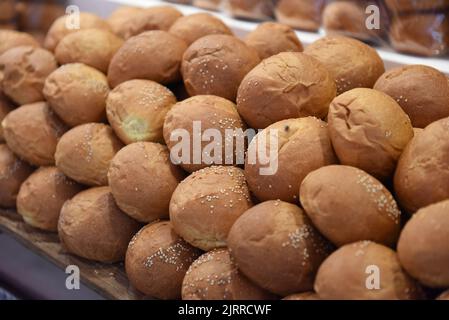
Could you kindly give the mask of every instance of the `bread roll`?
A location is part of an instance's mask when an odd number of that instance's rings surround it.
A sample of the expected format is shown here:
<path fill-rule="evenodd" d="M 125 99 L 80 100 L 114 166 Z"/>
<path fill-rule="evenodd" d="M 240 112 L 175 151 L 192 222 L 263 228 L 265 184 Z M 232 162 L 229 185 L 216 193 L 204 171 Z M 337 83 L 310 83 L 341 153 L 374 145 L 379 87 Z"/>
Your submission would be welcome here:
<path fill-rule="evenodd" d="M 401 214 L 391 193 L 377 180 L 363 171 L 353 167 L 338 165 L 333 165 L 320 168 L 308 174 L 301 184 L 300 191 L 300 200 L 303 208 L 318 230 L 328 239 L 338 246 L 364 240 L 370 240 L 390 246 L 395 245 L 399 235 Z"/>
<path fill-rule="evenodd" d="M 234 167 L 213 166 L 195 172 L 180 183 L 174 192 L 170 202 L 170 219 L 175 231 L 188 242 L 194 246 L 206 251 L 219 247 L 225 247 L 228 234 L 230 229 L 236 220 L 248 209 L 253 205 L 250 196 L 242 170 Z"/>
<path fill-rule="evenodd" d="M 21 186 L 17 198 L 17 211 L 23 218 L 26 223 L 32 226 L 43 230 L 56 232 L 61 209 L 65 201 L 71 198 L 82 190 L 81 186 L 72 180 L 66 177 L 60 170 L 55 167 L 41 167 L 27 178 Z"/>
<path fill-rule="evenodd" d="M 334 99 L 331 104 L 328 117 L 330 137 L 337 156 L 342 164 L 357 167 L 381 180 L 389 178 L 393 173 L 400 155 L 413 136 L 413 128 L 409 118 L 394 99 L 383 93 L 372 89 L 362 88 L 357 88 L 344 93 Z"/>
<path fill-rule="evenodd" d="M 207 35 L 216 34 L 225 34 L 232 35 L 232 31 L 219 19 L 212 15 L 208 13 L 204 13 L 200 12 L 202 13 L 197 13 L 186 16 L 180 18 L 170 27 L 169 32 L 174 35 L 184 40 L 188 46 L 200 38 Z"/>
<path fill-rule="evenodd" d="M 282 52 L 303 52 L 303 47 L 294 30 L 290 26 L 272 22 L 266 22 L 261 24 L 254 30 L 245 37 L 245 43 L 249 46 L 257 50 L 260 59 L 264 59 Z"/>
<path fill-rule="evenodd" d="M 117 52 L 112 59 L 108 71 L 108 79 L 111 87 L 115 87 L 124 81 L 135 79 L 143 79 L 152 80 L 164 84 L 174 82 L 180 79 L 179 69 L 181 64 L 182 56 L 187 47 L 184 41 L 165 31 L 147 31 L 129 39 L 125 43 Z"/>
<path fill-rule="evenodd" d="M 115 132 L 122 141 L 127 144 L 139 141 L 163 142 L 163 126 L 166 114 L 176 102 L 176 98 L 170 90 L 163 86 L 155 82 L 148 80 L 131 80 L 122 83 L 116 87 L 110 93 L 107 98 L 106 105 L 106 111 L 108 120 Z"/>
<path fill-rule="evenodd" d="M 257 20 L 265 20 L 269 19 L 273 16 L 274 4 L 272 0 L 227 0 L 226 4 L 231 15 L 239 18 L 243 18 Z"/>
<path fill-rule="evenodd" d="M 123 213 L 116 205 L 108 187 L 98 187 L 86 190 L 78 194 L 70 200 L 66 201 L 61 210 L 60 218 L 58 224 L 58 232 L 61 243 L 68 252 L 86 259 L 102 262 L 110 263 L 117 262 L 124 260 L 128 244 L 140 227 L 138 223 Z"/>
<path fill-rule="evenodd" d="M 232 227 L 228 237 L 228 245 L 239 269 L 244 274 L 257 285 L 275 294 L 284 296 L 300 292 L 311 291 L 316 271 L 330 251 L 330 246 L 314 228 L 301 208 L 295 205 L 277 200 L 261 203 L 246 211 L 235 223 Z"/>
<path fill-rule="evenodd" d="M 326 122 L 308 116 L 307 118 L 291 119 L 278 122 L 268 127 L 262 131 L 252 140 L 248 149 L 245 165 L 245 175 L 250 189 L 257 198 L 262 201 L 279 199 L 283 201 L 298 203 L 298 192 L 302 181 L 308 173 L 321 167 L 337 163 L 337 159 L 332 148 Z"/>
<path fill-rule="evenodd" d="M 110 31 L 111 29 L 109 25 L 106 21 L 95 15 L 91 13 L 85 12 L 79 12 L 79 20 L 70 15 L 65 15 L 60 17 L 54 21 L 47 33 L 44 44 L 45 48 L 51 51 L 54 51 L 58 44 L 60 40 L 70 33 L 74 33 L 81 29 L 90 29 L 94 28 L 99 29 Z M 79 21 L 79 25 L 75 24 Z"/>
<path fill-rule="evenodd" d="M 401 264 L 408 273 L 426 286 L 436 288 L 449 288 L 449 282 L 449 199 L 433 204 L 418 210 L 407 223 L 401 233 L 398 244 L 398 254 Z"/>
<path fill-rule="evenodd" d="M 159 299 L 179 299 L 181 296 L 181 288 L 184 277 L 191 263 L 199 256 L 201 251 L 191 246 L 187 243 L 173 231 L 170 222 L 166 221 L 161 221 L 150 224 L 141 229 L 133 238 L 129 244 L 126 254 L 125 266 L 127 276 L 132 285 L 145 294 L 151 297 Z"/>
<path fill-rule="evenodd" d="M 444 74 L 434 68 L 422 65 L 407 65 L 409 66 L 398 67 L 390 70 L 383 74 L 377 81 L 374 88 L 387 94 L 397 101 L 397 102 L 407 114 L 409 116 L 414 127 L 423 128 L 435 121 L 449 116 L 449 80 Z"/>
<path fill-rule="evenodd" d="M 23 46 L 13 48 L 7 51 L 0 56 L 0 74 L 1 86 L 4 93 L 16 103 L 20 105 L 41 101 L 45 98 L 42 93 L 47 76 L 57 69 L 57 63 L 55 58 L 52 53 L 44 49 L 30 46 Z"/>
<path fill-rule="evenodd" d="M 447 290 L 437 297 L 437 300 L 449 300 L 449 290 Z"/>
<path fill-rule="evenodd" d="M 412 0 L 385 0 L 387 7 L 392 11 L 396 13 L 407 13 L 420 11 L 435 10 L 445 9 L 449 8 L 449 0 L 418 0 L 420 1 Z"/>
<path fill-rule="evenodd" d="M 191 96 L 198 95 L 216 95 L 235 102 L 238 86 L 248 72 L 260 62 L 257 51 L 247 46 L 244 42 L 235 37 L 228 35 L 210 35 L 201 38 L 194 42 L 186 51 L 183 56 L 181 69 L 183 78 L 187 91 Z"/>
<path fill-rule="evenodd" d="M 20 159 L 8 148 L 6 144 L 0 144 L 0 207 L 7 208 L 16 206 L 16 199 L 20 186 L 33 171 L 32 167 Z"/>
<path fill-rule="evenodd" d="M 24 32 L 14 31 L 16 30 L 12 30 L 0 29 L 0 55 L 12 48 L 19 46 L 27 46 L 40 47 L 39 43 L 30 35 Z"/>
<path fill-rule="evenodd" d="M 384 63 L 378 54 L 375 49 L 357 40 L 341 36 L 327 36 L 316 41 L 307 47 L 303 52 L 315 58 L 325 65 L 335 80 L 337 87 L 337 95 L 355 88 L 363 87 L 368 88 L 372 88 L 379 77 L 385 72 Z"/>
<path fill-rule="evenodd" d="M 107 174 L 111 160 L 114 156 L 123 146 L 119 139 L 115 136 L 112 130 L 108 125 L 97 123 L 90 123 L 78 126 L 70 130 L 62 136 L 57 146 L 55 154 L 56 166 L 67 176 L 80 183 L 93 186 L 107 185 Z"/>
<path fill-rule="evenodd" d="M 62 66 L 47 77 L 43 92 L 45 97 L 54 111 L 65 123 L 71 127 L 91 122 L 99 122 L 105 119 L 106 98 L 109 92 L 109 88 L 106 76 L 98 70 L 81 63 L 70 63 Z"/>
<path fill-rule="evenodd" d="M 247 279 L 238 269 L 230 254 L 229 250 L 223 248 L 211 251 L 204 254 L 196 260 L 193 263 L 188 270 L 183 282 L 182 291 L 182 300 L 265 300 L 274 298 L 270 294 L 258 287 Z"/>
<path fill-rule="evenodd" d="M 449 118 L 444 118 L 433 123 L 426 127 L 423 132 L 414 137 L 405 149 L 398 162 L 394 178 L 394 188 L 398 202 L 407 212 L 411 214 L 423 207 L 449 198 L 449 172 L 445 169 L 447 161 L 449 157 L 449 133 L 447 129 L 449 126 Z"/>
<path fill-rule="evenodd" d="M 195 6 L 206 9 L 218 11 L 223 1 L 221 0 L 192 0 L 192 4 Z"/>
<path fill-rule="evenodd" d="M 12 111 L 14 108 L 14 106 L 10 100 L 0 91 L 0 143 L 6 141 L 4 140 L 3 129 L 1 123 L 8 113 Z"/>
<path fill-rule="evenodd" d="M 138 142 L 127 146 L 120 150 L 114 157 L 111 162 L 108 173 L 108 179 L 111 191 L 119 207 L 126 213 L 135 219 L 142 222 L 150 222 L 160 218 L 167 218 L 169 213 L 169 205 L 171 197 L 178 184 L 184 177 L 184 172 L 179 168 L 170 163 L 168 148 L 159 144 L 147 142 Z"/>
<path fill-rule="evenodd" d="M 238 111 L 250 127 L 262 129 L 280 120 L 311 116 L 323 118 L 327 115 L 330 103 L 335 96 L 336 90 L 334 79 L 322 64 L 315 59 L 301 53 L 291 52 L 284 52 L 266 59 L 247 74 L 238 88 L 237 103 Z"/>
<path fill-rule="evenodd" d="M 319 299 L 318 295 L 314 292 L 310 291 L 310 292 L 299 293 L 297 294 L 293 294 L 283 298 L 282 300 L 319 300 Z"/>
<path fill-rule="evenodd" d="M 54 155 L 58 141 L 67 129 L 63 123 L 56 116 L 45 102 L 38 102 L 36 103 L 24 105 L 14 110 L 7 115 L 2 122 L 4 137 L 9 147 L 15 153 L 24 160 L 33 165 L 40 166 L 53 165 L 55 161 Z"/>
<path fill-rule="evenodd" d="M 243 133 L 245 126 L 238 113 L 235 106 L 232 102 L 220 97 L 208 95 L 199 95 L 187 99 L 178 103 L 173 106 L 166 116 L 163 129 L 165 142 L 173 154 L 177 158 L 172 157 L 172 161 L 182 166 L 186 171 L 191 172 L 213 165 L 233 165 L 242 163 L 244 155 L 244 147 L 245 138 Z M 214 130 L 220 134 L 218 138 L 214 136 L 207 139 L 205 137 L 210 130 Z M 183 132 L 188 134 L 187 138 L 181 135 L 181 141 L 178 136 Z"/>
<path fill-rule="evenodd" d="M 123 40 L 113 34 L 112 32 L 100 29 L 85 29 L 65 36 L 59 43 L 55 50 L 55 56 L 60 64 L 65 64 L 79 62 L 95 68 L 104 73 L 107 72 L 110 61 L 114 55 L 123 44 Z"/>
<path fill-rule="evenodd" d="M 367 241 L 360 241 L 352 244 L 348 244 L 340 248 L 329 256 L 322 264 L 319 268 L 314 287 L 320 299 L 331 300 L 413 300 L 422 298 L 423 294 L 419 285 L 409 276 L 402 270 L 396 253 L 391 249 L 382 245 Z"/>

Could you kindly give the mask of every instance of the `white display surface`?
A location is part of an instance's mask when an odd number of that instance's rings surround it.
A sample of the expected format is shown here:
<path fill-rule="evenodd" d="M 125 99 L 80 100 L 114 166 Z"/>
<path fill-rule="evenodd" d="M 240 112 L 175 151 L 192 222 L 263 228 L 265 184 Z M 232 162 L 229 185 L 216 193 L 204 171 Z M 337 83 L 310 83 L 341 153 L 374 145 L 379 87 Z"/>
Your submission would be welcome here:
<path fill-rule="evenodd" d="M 402 54 L 395 52 L 391 49 L 387 48 L 376 48 L 384 62 L 387 69 L 403 65 L 415 64 L 419 64 L 431 66 L 449 75 L 449 57 L 435 58 L 426 58 Z M 86 10 L 94 12 L 104 17 L 108 15 L 112 10 L 120 5 L 125 5 L 141 7 L 146 7 L 163 5 L 167 5 L 167 2 L 158 0 L 73 0 L 70 2 L 80 6 L 81 10 Z M 257 27 L 257 22 L 244 21 L 235 19 L 223 13 L 214 12 L 200 9 L 192 6 L 175 4 L 169 4 L 174 6 L 186 15 L 204 11 L 209 12 L 223 20 L 234 32 L 237 36 L 242 37 Z M 300 31 L 295 31 L 302 43 L 306 46 L 323 36 L 323 34 Z"/>

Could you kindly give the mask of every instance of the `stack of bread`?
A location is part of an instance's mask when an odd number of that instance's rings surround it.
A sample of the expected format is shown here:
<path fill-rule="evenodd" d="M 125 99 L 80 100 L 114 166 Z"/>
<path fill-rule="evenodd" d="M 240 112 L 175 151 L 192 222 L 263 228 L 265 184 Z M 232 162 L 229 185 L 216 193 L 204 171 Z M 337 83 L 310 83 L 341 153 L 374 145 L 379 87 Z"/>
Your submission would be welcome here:
<path fill-rule="evenodd" d="M 66 29 L 65 17 L 58 18 L 48 30 L 43 48 L 29 34 L 0 30 L 0 207 L 15 207 L 26 223 L 38 229 L 57 233 L 67 253 L 102 263 L 124 262 L 129 282 L 145 295 L 160 299 L 435 299 L 448 299 L 449 282 L 449 80 L 443 73 L 426 66 L 407 66 L 387 72 L 376 50 L 357 40 L 339 36 L 327 36 L 305 48 L 290 27 L 272 22 L 262 24 L 244 39 L 237 38 L 223 22 L 209 14 L 185 16 L 170 6 L 141 9 L 121 7 L 107 21 L 84 11 L 80 16 L 80 30 Z M 227 142 L 248 129 L 259 129 L 254 138 L 227 150 Z M 213 135 L 225 136 L 226 143 L 216 145 Z M 271 171 L 267 169 L 266 155 L 275 154 L 270 160 Z M 205 157 L 205 150 L 213 148 L 213 156 Z M 180 137 L 189 147 L 179 148 Z"/>

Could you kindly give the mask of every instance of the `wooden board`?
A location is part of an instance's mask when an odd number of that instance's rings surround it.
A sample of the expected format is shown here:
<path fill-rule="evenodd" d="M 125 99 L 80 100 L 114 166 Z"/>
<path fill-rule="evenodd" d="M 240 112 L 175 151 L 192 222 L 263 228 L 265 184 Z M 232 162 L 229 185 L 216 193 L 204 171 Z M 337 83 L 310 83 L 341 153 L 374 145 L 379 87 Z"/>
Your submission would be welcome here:
<path fill-rule="evenodd" d="M 25 224 L 20 216 L 14 211 L 0 209 L 0 228 L 6 232 L 11 234 L 28 248 L 33 251 L 47 258 L 65 270 L 67 265 L 76 265 L 80 268 L 81 281 L 86 285 L 103 296 L 108 299 L 119 299 L 121 300 L 140 299 L 144 298 L 138 292 L 129 285 L 122 263 L 118 264 L 106 264 L 89 261 L 69 254 L 63 249 L 59 241 L 57 234 L 41 231 Z"/>

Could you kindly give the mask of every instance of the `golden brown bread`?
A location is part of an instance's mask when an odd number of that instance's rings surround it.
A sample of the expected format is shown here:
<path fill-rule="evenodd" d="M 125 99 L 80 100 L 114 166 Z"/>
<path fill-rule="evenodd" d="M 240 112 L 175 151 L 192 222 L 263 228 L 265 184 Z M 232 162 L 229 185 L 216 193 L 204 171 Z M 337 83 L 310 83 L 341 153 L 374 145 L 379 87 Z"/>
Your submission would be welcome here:
<path fill-rule="evenodd" d="M 251 128 L 262 129 L 280 120 L 311 116 L 323 118 L 327 115 L 330 103 L 335 96 L 336 90 L 334 79 L 322 64 L 317 60 L 305 54 L 294 52 L 284 52 L 271 57 L 264 60 L 247 74 L 238 88 L 237 103 L 238 111 Z"/>
<path fill-rule="evenodd" d="M 246 45 L 242 40 L 230 35 L 208 35 L 197 40 L 186 50 L 183 56 L 181 70 L 186 89 L 191 96 L 205 94 L 216 95 L 235 102 L 238 88 L 242 80 L 249 71 L 259 63 L 259 58 L 256 50 Z"/>
<path fill-rule="evenodd" d="M 312 117 L 285 120 L 275 123 L 257 134 L 249 146 L 245 166 L 245 174 L 250 190 L 261 201 L 278 199 L 289 202 L 298 203 L 298 192 L 302 181 L 308 173 L 323 166 L 334 164 L 338 161 L 332 148 L 328 132 L 327 125 L 324 121 Z"/>
<path fill-rule="evenodd" d="M 51 52 L 41 48 L 29 46 L 15 47 L 7 51 L 0 56 L 0 84 L 4 93 L 16 103 L 20 105 L 32 103 L 44 100 L 42 92 L 46 78 L 57 68 L 57 61 Z"/>
<path fill-rule="evenodd" d="M 393 173 L 400 155 L 413 136 L 413 128 L 409 118 L 393 98 L 379 91 L 365 88 L 357 88 L 346 92 L 335 98 L 331 104 L 328 117 L 329 131 L 333 146 L 339 159 L 342 164 L 356 167 L 361 169 L 381 180 L 389 178 Z"/>
<path fill-rule="evenodd" d="M 56 232 L 61 209 L 66 200 L 71 198 L 82 190 L 82 186 L 65 176 L 60 170 L 55 167 L 41 167 L 28 177 L 21 186 L 17 198 L 17 211 L 22 217 L 27 224 L 40 229 L 48 231 Z"/>
<path fill-rule="evenodd" d="M 141 80 L 137 79 L 124 82 L 113 89 L 109 94 L 106 101 L 106 112 L 108 120 L 118 137 L 126 144 L 140 141 L 163 142 L 163 127 L 166 114 L 176 102 L 176 98 L 170 90 L 163 86 L 151 80 Z"/>
<path fill-rule="evenodd" d="M 444 118 L 433 123 L 428 126 L 419 134 L 412 139 L 405 149 L 400 158 L 397 167 L 394 178 L 394 188 L 398 202 L 408 213 L 412 214 L 419 209 L 426 206 L 449 198 L 449 172 L 445 169 L 446 165 L 449 160 L 449 137 L 448 132 L 449 122 L 449 118 Z"/>
<path fill-rule="evenodd" d="M 19 46 L 27 46 L 40 47 L 39 43 L 28 33 L 12 30 L 0 29 L 0 55 L 12 48 Z"/>
<path fill-rule="evenodd" d="M 8 148 L 6 144 L 0 144 L 0 207 L 6 208 L 15 207 L 16 203 L 16 198 L 21 185 L 33 171 L 33 168 L 25 162 L 21 160 Z"/>
<path fill-rule="evenodd" d="M 170 217 L 174 230 L 188 242 L 194 246 L 206 251 L 219 247 L 225 247 L 229 231 L 236 220 L 248 209 L 253 205 L 250 196 L 242 170 L 234 167 L 212 166 L 195 172 L 180 183 L 174 192 L 170 202 Z"/>
<path fill-rule="evenodd" d="M 0 91 L 0 142 L 4 142 L 3 127 L 2 129 L 1 123 L 8 113 L 12 111 L 14 108 L 14 106 L 12 102 Z"/>
<path fill-rule="evenodd" d="M 423 65 L 406 65 L 408 66 L 399 67 L 392 69 L 383 74 L 377 81 L 374 88 L 387 94 L 397 101 L 397 102 L 407 114 L 409 116 L 414 127 L 423 128 L 435 121 L 449 116 L 449 80 L 446 75 L 434 68 Z"/>
<path fill-rule="evenodd" d="M 355 39 L 341 36 L 326 36 L 316 41 L 307 47 L 303 52 L 319 60 L 329 71 L 335 79 L 337 87 L 337 95 L 352 89 L 361 87 L 372 88 L 377 80 L 385 71 L 384 64 L 382 60 L 375 49 Z"/>
<path fill-rule="evenodd" d="M 138 142 L 129 145 L 120 150 L 113 158 L 109 167 L 108 176 L 108 180 L 112 193 L 117 204 L 123 211 L 135 219 L 142 222 L 150 222 L 160 218 L 167 218 L 169 213 L 169 205 L 171 197 L 178 184 L 185 177 L 184 173 L 180 168 L 175 166 L 170 161 L 168 148 L 157 143 L 145 142 Z"/>
<path fill-rule="evenodd" d="M 142 228 L 133 238 L 130 242 L 127 250 L 125 262 L 126 274 L 131 284 L 144 294 L 153 298 L 162 299 L 177 299 L 181 298 L 181 289 L 183 280 L 186 273 L 192 262 L 201 255 L 201 251 L 191 246 L 175 233 L 169 221 L 160 221 L 148 225 Z"/>
<path fill-rule="evenodd" d="M 211 251 L 204 254 L 194 261 L 188 270 L 183 282 L 182 289 L 182 300 L 264 300 L 273 299 L 274 296 L 255 285 L 240 272 L 232 258 L 228 249 L 223 248 Z"/>
<path fill-rule="evenodd" d="M 62 66 L 49 75 L 45 82 L 43 93 L 48 102 L 53 110 L 65 123 L 71 127 L 91 122 L 100 122 L 105 119 L 106 98 L 109 92 L 109 88 L 106 76 L 99 71 L 91 67 L 81 63 L 70 63 Z"/>
<path fill-rule="evenodd" d="M 40 166 L 53 165 L 55 162 L 54 154 L 60 137 L 64 134 L 67 128 L 51 110 L 47 103 L 43 102 L 24 105 L 12 111 L 6 116 L 2 122 L 4 137 L 9 147 L 20 157 L 32 165 Z"/>
<path fill-rule="evenodd" d="M 320 299 L 329 300 L 414 300 L 423 298 L 423 292 L 419 285 L 409 276 L 403 271 L 399 262 L 396 252 L 385 246 L 368 241 L 361 241 L 343 246 L 333 253 L 323 262 L 318 271 L 316 278 L 314 287 Z M 376 276 L 379 280 L 379 287 L 376 286 Z"/>
<path fill-rule="evenodd" d="M 165 31 L 147 31 L 129 39 L 125 43 L 117 52 L 112 59 L 108 71 L 108 79 L 111 87 L 115 87 L 121 83 L 133 79 L 145 79 L 154 81 L 163 84 L 174 82 L 180 79 L 180 74 L 179 69 L 181 65 L 182 56 L 187 47 L 184 41 Z"/>
<path fill-rule="evenodd" d="M 140 227 L 138 223 L 123 213 L 116 205 L 108 187 L 96 187 L 81 192 L 71 199 L 65 202 L 62 208 L 58 224 L 58 230 L 60 241 L 63 246 L 69 253 L 74 254 L 83 258 L 100 262 L 112 263 L 124 260 L 128 244 Z"/>
<path fill-rule="evenodd" d="M 328 243 L 315 229 L 301 208 L 296 205 L 276 200 L 261 203 L 246 211 L 233 225 L 229 234 L 228 243 L 232 255 L 240 271 L 256 284 L 272 293 L 283 296 L 312 290 L 316 270 L 331 250 Z"/>
<path fill-rule="evenodd" d="M 120 140 L 114 134 L 111 128 L 107 125 L 99 123 L 87 123 L 73 128 L 64 134 L 57 145 L 55 154 L 56 166 L 67 176 L 80 183 L 93 186 L 107 185 L 107 174 L 111 160 L 114 156 L 123 146 Z"/>
<path fill-rule="evenodd" d="M 275 9 L 275 15 L 277 20 L 294 28 L 310 31 L 317 31 L 321 25 L 321 16 L 323 8 L 324 8 L 325 0 L 278 0 Z"/>
<path fill-rule="evenodd" d="M 338 165 L 333 165 L 320 168 L 308 174 L 301 184 L 300 193 L 300 202 L 306 213 L 318 230 L 328 239 L 338 246 L 362 240 L 371 240 L 391 247 L 395 245 L 400 233 L 401 214 L 391 193 L 377 180 L 363 171 L 353 167 Z"/>

